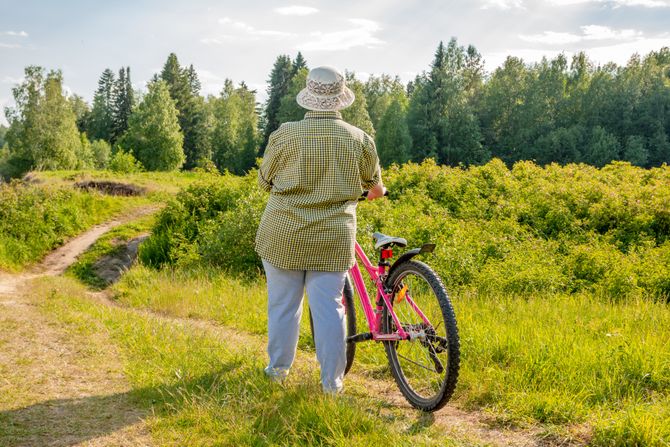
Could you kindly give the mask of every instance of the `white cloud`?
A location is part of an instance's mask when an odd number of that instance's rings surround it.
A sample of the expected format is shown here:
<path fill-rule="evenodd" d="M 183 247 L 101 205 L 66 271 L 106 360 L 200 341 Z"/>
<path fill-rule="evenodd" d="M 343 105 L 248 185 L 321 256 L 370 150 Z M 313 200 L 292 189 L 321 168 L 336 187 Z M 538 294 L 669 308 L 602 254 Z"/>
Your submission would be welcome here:
<path fill-rule="evenodd" d="M 670 1 L 666 0 L 614 0 L 613 3 L 617 6 L 641 6 L 650 8 L 661 7 L 670 7 Z"/>
<path fill-rule="evenodd" d="M 609 39 L 616 40 L 629 40 L 642 37 L 643 32 L 632 29 L 628 29 L 616 30 L 606 26 L 596 25 L 587 25 L 581 27 L 584 36 L 584 40 L 605 40 Z"/>
<path fill-rule="evenodd" d="M 13 84 L 18 84 L 22 82 L 23 80 L 23 78 L 22 77 L 18 78 L 16 78 L 9 76 L 4 76 L 0 81 L 0 83 Z"/>
<path fill-rule="evenodd" d="M 631 29 L 616 30 L 606 26 L 596 25 L 581 26 L 582 34 L 577 34 L 562 32 L 545 31 L 541 34 L 529 35 L 519 35 L 520 39 L 527 42 L 538 43 L 553 45 L 558 45 L 574 43 L 586 41 L 609 40 L 633 40 L 642 38 L 642 32 Z"/>
<path fill-rule="evenodd" d="M 624 6 L 638 6 L 650 8 L 663 7 L 670 7 L 670 0 L 548 0 L 549 3 L 559 6 L 567 6 L 588 3 L 600 3 L 612 6 L 612 7 L 617 8 Z"/>
<path fill-rule="evenodd" d="M 376 48 L 387 43 L 373 35 L 382 28 L 377 22 L 366 19 L 349 19 L 348 22 L 356 26 L 352 28 L 338 31 L 328 32 L 313 32 L 306 38 L 304 43 L 298 46 L 299 49 L 305 51 L 330 51 L 347 50 L 356 47 Z"/>
<path fill-rule="evenodd" d="M 602 46 L 589 48 L 586 52 L 588 58 L 597 65 L 604 65 L 610 62 L 613 62 L 619 65 L 625 65 L 633 54 L 637 53 L 641 55 L 645 55 L 652 51 L 656 51 L 665 46 L 670 46 L 670 33 L 666 33 L 652 38 L 641 38 L 633 41 L 616 43 L 616 44 Z M 484 54 L 486 69 L 491 72 L 503 64 L 504 60 L 509 56 L 521 58 L 526 63 L 531 63 L 538 62 L 544 57 L 552 59 L 563 53 L 569 61 L 576 52 L 541 49 L 508 49 L 504 51 Z"/>
<path fill-rule="evenodd" d="M 22 45 L 16 44 L 12 44 L 4 43 L 0 42 L 0 48 L 10 48 L 8 49 L 17 48 L 22 48 Z"/>
<path fill-rule="evenodd" d="M 545 2 L 555 6 L 569 6 L 590 3 L 597 3 L 607 5 L 616 8 L 628 6 L 632 7 L 636 6 L 649 8 L 670 7 L 670 0 L 545 0 Z M 525 4 L 532 3 L 528 0 L 482 0 L 481 9 L 498 9 L 502 10 L 517 9 L 525 9 Z"/>
<path fill-rule="evenodd" d="M 219 24 L 223 25 L 227 32 L 213 37 L 207 37 L 200 39 L 200 43 L 208 44 L 221 45 L 227 42 L 257 41 L 265 38 L 285 38 L 296 37 L 297 33 L 285 32 L 276 30 L 258 29 L 248 23 L 234 20 L 228 17 L 223 17 L 218 20 Z"/>
<path fill-rule="evenodd" d="M 4 111 L 4 107 L 9 105 L 9 100 L 5 98 L 0 98 L 0 125 L 8 126 L 8 122 L 5 117 Z"/>
<path fill-rule="evenodd" d="M 523 0 L 484 0 L 483 5 L 482 3 L 481 9 L 497 9 L 506 10 L 514 8 L 523 9 Z"/>
<path fill-rule="evenodd" d="M 28 33 L 24 31 L 3 31 L 5 32 L 0 32 L 0 35 L 16 37 L 28 37 Z"/>
<path fill-rule="evenodd" d="M 583 37 L 575 34 L 560 32 L 545 31 L 541 34 L 527 35 L 519 35 L 519 38 L 524 41 L 529 42 L 548 44 L 560 44 L 575 43 L 581 41 Z"/>
<path fill-rule="evenodd" d="M 508 56 L 520 58 L 526 63 L 531 63 L 540 61 L 544 57 L 551 59 L 562 53 L 566 55 L 567 58 L 571 57 L 571 53 L 567 52 L 554 50 L 527 49 L 521 48 L 523 49 L 508 49 L 504 51 L 487 53 L 483 54 L 485 62 L 485 67 L 487 71 L 492 72 L 498 67 L 500 67 Z"/>
<path fill-rule="evenodd" d="M 282 15 L 304 16 L 308 15 L 313 14 L 319 11 L 319 10 L 313 7 L 294 5 L 289 6 L 277 8 L 274 11 Z"/>
<path fill-rule="evenodd" d="M 596 47 L 588 49 L 587 54 L 590 59 L 598 63 L 603 64 L 610 62 L 614 62 L 620 65 L 626 64 L 631 56 L 635 53 L 644 55 L 652 51 L 657 51 L 661 48 L 670 46 L 670 35 L 665 35 L 648 38 L 640 39 L 630 42 L 625 42 L 607 46 Z"/>

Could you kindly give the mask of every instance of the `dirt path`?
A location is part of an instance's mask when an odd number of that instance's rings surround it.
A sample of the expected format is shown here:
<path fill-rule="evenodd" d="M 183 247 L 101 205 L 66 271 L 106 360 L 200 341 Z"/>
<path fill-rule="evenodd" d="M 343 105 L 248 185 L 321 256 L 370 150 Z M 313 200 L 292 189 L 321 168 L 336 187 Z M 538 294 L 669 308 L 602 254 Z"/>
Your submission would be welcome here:
<path fill-rule="evenodd" d="M 156 206 L 138 210 L 93 228 L 70 241 L 50 254 L 38 265 L 27 272 L 14 275 L 0 273 L 0 445 L 9 447 L 18 446 L 144 446 L 152 444 L 142 420 L 145 415 L 139 410 L 130 393 L 131 389 L 124 376 L 119 354 L 101 330 L 92 335 L 77 333 L 46 317 L 22 290 L 34 277 L 59 275 L 84 251 L 102 235 L 114 227 L 156 211 Z"/>

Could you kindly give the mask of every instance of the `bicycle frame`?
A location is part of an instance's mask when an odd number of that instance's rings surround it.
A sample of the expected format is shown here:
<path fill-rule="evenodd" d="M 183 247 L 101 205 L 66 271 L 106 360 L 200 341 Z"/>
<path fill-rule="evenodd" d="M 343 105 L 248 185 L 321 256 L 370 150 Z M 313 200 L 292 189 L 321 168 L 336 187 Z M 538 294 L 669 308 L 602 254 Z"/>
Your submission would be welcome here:
<path fill-rule="evenodd" d="M 393 309 L 391 301 L 391 296 L 385 292 L 384 283 L 383 278 L 386 272 L 386 266 L 382 265 L 375 266 L 370 261 L 358 242 L 356 240 L 355 245 L 355 251 L 356 255 L 363 265 L 373 283 L 376 285 L 377 293 L 374 309 L 367 291 L 361 271 L 357 263 L 349 270 L 354 286 L 358 293 L 373 341 L 387 341 L 412 339 L 411 335 L 404 330 L 398 318 Z M 396 333 L 390 334 L 385 334 L 381 333 L 383 305 L 385 304 L 388 309 L 397 329 Z M 427 325 L 431 325 L 430 321 L 418 307 L 409 294 L 404 297 L 412 308 Z"/>

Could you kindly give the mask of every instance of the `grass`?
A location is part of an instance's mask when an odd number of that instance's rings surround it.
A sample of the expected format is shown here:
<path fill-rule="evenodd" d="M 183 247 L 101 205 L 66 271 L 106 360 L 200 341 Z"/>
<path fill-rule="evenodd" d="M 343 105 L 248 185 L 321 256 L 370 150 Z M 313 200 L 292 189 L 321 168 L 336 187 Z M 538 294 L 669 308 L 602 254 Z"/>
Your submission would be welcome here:
<path fill-rule="evenodd" d="M 48 184 L 63 185 L 71 185 L 76 182 L 95 179 L 130 183 L 146 188 L 148 196 L 161 200 L 173 195 L 183 188 L 194 182 L 205 179 L 215 179 L 217 175 L 192 171 L 164 172 L 118 173 L 104 170 L 79 170 L 77 171 L 40 171 L 31 173 L 35 178 Z"/>
<path fill-rule="evenodd" d="M 153 225 L 155 219 L 155 215 L 148 215 L 126 224 L 119 225 L 103 235 L 85 253 L 78 257 L 77 261 L 69 267 L 66 273 L 78 279 L 82 282 L 90 287 L 98 289 L 104 288 L 108 283 L 95 274 L 94 265 L 96 261 L 105 256 L 114 256 L 125 243 L 141 235 L 148 233 Z"/>
<path fill-rule="evenodd" d="M 503 424 L 541 423 L 553 430 L 564 434 L 576 427 L 586 426 L 594 445 L 664 445 L 670 442 L 670 348 L 670 309 L 664 304 L 646 300 L 625 303 L 605 302 L 585 294 L 544 296 L 540 298 L 490 297 L 464 291 L 454 297 L 462 344 L 462 369 L 456 396 L 457 405 L 467 408 L 489 410 Z M 265 286 L 263 281 L 241 281 L 207 270 L 154 270 L 139 266 L 130 271 L 114 289 L 120 302 L 133 307 L 150 309 L 174 316 L 204 318 L 256 334 L 264 334 L 266 329 Z M 381 346 L 366 344 L 360 346 L 354 370 L 388 378 Z M 307 319 L 303 317 L 300 348 L 312 350 Z M 365 323 L 359 316 L 360 328 Z"/>
<path fill-rule="evenodd" d="M 29 184 L 7 185 L 0 187 L 0 270 L 20 271 L 40 260 L 44 255 L 70 238 L 93 226 L 132 209 L 166 201 L 182 187 L 200 179 L 209 178 L 210 174 L 190 172 L 168 173 L 158 172 L 131 174 L 117 174 L 106 171 L 42 171 L 29 174 L 36 183 Z M 136 197 L 109 196 L 95 191 L 84 192 L 73 187 L 75 181 L 92 180 L 112 180 L 144 186 L 147 191 L 145 195 Z"/>
<path fill-rule="evenodd" d="M 67 278 L 42 280 L 33 291 L 40 296 L 48 296 L 41 306 L 45 314 L 56 318 L 78 334 L 93 334 L 100 331 L 100 324 L 124 356 L 126 374 L 133 388 L 132 397 L 148 411 L 147 423 L 157 445 L 190 445 L 194 446 L 235 445 L 262 445 L 295 446 L 302 445 L 365 446 L 383 443 L 391 445 L 472 445 L 467 441 L 453 441 L 441 430 L 421 423 L 422 417 L 418 412 L 409 418 L 388 408 L 381 402 L 364 395 L 350 395 L 334 398 L 319 393 L 317 371 L 313 368 L 303 368 L 294 373 L 294 380 L 283 386 L 269 381 L 263 376 L 264 354 L 261 346 L 234 343 L 203 328 L 93 302 L 85 296 L 85 288 Z"/>

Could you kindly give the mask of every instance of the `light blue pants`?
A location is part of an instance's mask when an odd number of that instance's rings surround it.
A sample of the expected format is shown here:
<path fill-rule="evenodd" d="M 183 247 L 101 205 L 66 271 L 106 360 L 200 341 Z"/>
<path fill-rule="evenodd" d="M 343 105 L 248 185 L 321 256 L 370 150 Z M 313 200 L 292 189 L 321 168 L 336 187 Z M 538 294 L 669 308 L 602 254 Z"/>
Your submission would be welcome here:
<path fill-rule="evenodd" d="M 314 325 L 316 352 L 321 369 L 321 381 L 324 391 L 331 393 L 341 391 L 346 362 L 345 325 L 345 311 L 342 302 L 342 294 L 346 276 L 346 272 L 305 271 L 280 269 L 263 260 L 263 265 L 266 273 L 268 292 L 268 352 L 270 360 L 265 372 L 270 376 L 285 377 L 294 361 L 297 347 L 302 309 L 303 294 L 306 288 Z"/>

